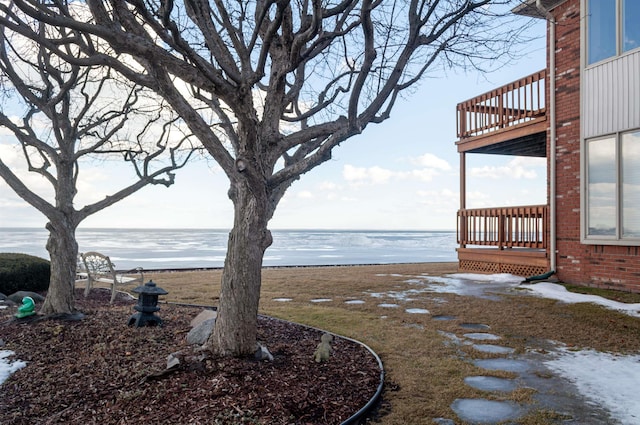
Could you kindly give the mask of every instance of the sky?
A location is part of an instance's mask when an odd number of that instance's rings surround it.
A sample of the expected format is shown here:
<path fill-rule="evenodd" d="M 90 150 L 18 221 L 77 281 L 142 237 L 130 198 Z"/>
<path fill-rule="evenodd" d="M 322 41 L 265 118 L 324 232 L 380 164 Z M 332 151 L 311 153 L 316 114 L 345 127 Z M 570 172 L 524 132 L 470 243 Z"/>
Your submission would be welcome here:
<path fill-rule="evenodd" d="M 381 124 L 368 126 L 362 134 L 348 140 L 333 151 L 332 159 L 306 174 L 291 186 L 279 205 L 270 224 L 270 229 L 440 230 L 455 230 L 456 212 L 460 205 L 459 155 L 456 149 L 456 104 L 492 89 L 545 68 L 544 22 L 540 20 L 531 33 L 542 38 L 522 46 L 523 57 L 489 73 L 451 71 L 441 77 L 424 79 L 415 92 L 398 101 L 388 120 Z M 225 175 L 213 161 L 199 160 L 178 171 L 175 184 L 168 188 L 161 186 L 146 187 L 128 198 L 86 219 L 80 228 L 203 228 L 230 229 L 233 221 L 233 206 L 227 196 L 228 182 Z M 546 204 L 546 167 L 544 159 L 472 154 L 467 154 L 467 208 Z M 23 201 L 0 178 L 0 227 L 43 227 L 46 223 L 44 216 Z M 85 167 L 79 185 L 78 201 L 102 198 L 108 187 L 124 183 L 125 172 L 117 172 L 119 165 L 109 162 Z M 16 154 L 6 146 L 7 133 L 0 130 L 0 156 L 11 165 L 11 156 Z M 28 178 L 32 184 L 42 185 L 37 179 Z"/>

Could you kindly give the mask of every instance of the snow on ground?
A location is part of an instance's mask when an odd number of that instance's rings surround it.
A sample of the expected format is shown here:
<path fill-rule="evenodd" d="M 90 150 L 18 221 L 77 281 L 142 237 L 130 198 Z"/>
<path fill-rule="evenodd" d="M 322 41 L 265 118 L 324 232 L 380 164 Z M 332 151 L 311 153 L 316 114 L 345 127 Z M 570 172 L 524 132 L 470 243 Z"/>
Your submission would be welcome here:
<path fill-rule="evenodd" d="M 568 291 L 564 286 L 549 282 L 539 282 L 541 283 L 521 285 L 521 287 L 531 290 L 534 294 L 543 297 L 557 300 L 568 303 L 594 303 L 610 309 L 620 311 L 635 317 L 640 317 L 640 303 L 631 304 L 623 303 L 603 298 L 599 296 L 575 293 Z"/>
<path fill-rule="evenodd" d="M 545 365 L 574 384 L 580 393 L 593 402 L 603 406 L 623 425 L 631 425 L 640 423 L 640 395 L 637 390 L 638 382 L 640 378 L 640 355 L 629 355 L 625 356 L 617 354 L 603 353 L 591 350 L 571 351 L 563 348 L 558 351 L 558 355 L 554 360 L 544 361 Z M 630 304 L 618 302 L 594 295 L 580 294 L 568 291 L 564 286 L 549 282 L 539 282 L 541 283 L 521 285 L 531 291 L 536 295 L 568 303 L 579 303 L 583 302 L 594 303 L 609 309 L 620 311 L 635 317 L 640 317 L 640 303 Z"/>
<path fill-rule="evenodd" d="M 558 351 L 555 359 L 543 362 L 546 366 L 556 373 L 574 384 L 580 393 L 590 401 L 607 409 L 613 417 L 622 425 L 634 425 L 640 423 L 640 395 L 637 390 L 638 382 L 640 378 L 640 355 L 623 355 L 604 353 L 591 350 L 573 351 L 563 348 Z"/>
<path fill-rule="evenodd" d="M 565 348 L 559 348 L 556 352 L 550 353 L 551 359 L 542 362 L 553 372 L 574 384 L 581 395 L 592 402 L 608 410 L 614 419 L 621 425 L 640 425 L 640 394 L 637 389 L 640 381 L 640 355 L 624 355 L 598 352 L 593 350 L 572 351 Z M 419 276 L 430 291 L 454 293 L 473 296 L 478 295 L 470 288 L 488 285 L 494 289 L 526 288 L 534 295 L 569 303 L 589 302 L 614 310 L 620 311 L 635 317 L 640 317 L 640 304 L 627 304 L 609 300 L 599 296 L 574 293 L 568 291 L 564 286 L 548 282 L 542 282 L 534 284 L 521 284 L 522 278 L 507 274 L 468 274 L 459 273 L 443 276 Z"/>
<path fill-rule="evenodd" d="M 464 279 L 479 282 L 503 283 L 508 284 L 518 283 L 522 282 L 523 278 L 515 275 L 505 273 L 495 274 L 485 274 L 463 273 L 456 273 L 447 275 L 449 277 L 460 279 Z"/>
<path fill-rule="evenodd" d="M 12 351 L 6 350 L 0 350 L 0 385 L 5 381 L 6 381 L 11 374 L 25 366 L 26 366 L 26 362 L 18 360 L 12 362 L 7 359 L 10 356 L 14 354 Z"/>

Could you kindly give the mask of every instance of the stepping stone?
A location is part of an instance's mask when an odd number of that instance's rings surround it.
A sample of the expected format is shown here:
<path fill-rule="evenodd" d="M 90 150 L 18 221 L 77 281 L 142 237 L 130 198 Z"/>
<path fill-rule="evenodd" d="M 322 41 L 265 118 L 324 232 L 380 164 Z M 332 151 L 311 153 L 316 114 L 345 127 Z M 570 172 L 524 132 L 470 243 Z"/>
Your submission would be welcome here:
<path fill-rule="evenodd" d="M 459 325 L 464 329 L 473 330 L 486 330 L 490 329 L 490 326 L 485 324 L 471 323 L 463 323 Z"/>
<path fill-rule="evenodd" d="M 378 307 L 387 308 L 395 308 L 400 307 L 396 304 L 384 303 L 380 304 L 378 304 Z"/>
<path fill-rule="evenodd" d="M 311 299 L 310 301 L 313 303 L 317 303 L 328 302 L 332 301 L 332 299 L 324 298 L 319 298 L 317 299 Z"/>
<path fill-rule="evenodd" d="M 524 372 L 530 369 L 530 365 L 526 361 L 509 359 L 483 359 L 479 360 L 476 360 L 472 363 L 477 366 L 489 370 L 500 370 L 510 372 Z"/>
<path fill-rule="evenodd" d="M 363 300 L 347 300 L 349 301 L 345 301 L 345 304 L 355 305 L 356 304 L 363 304 L 366 302 Z"/>
<path fill-rule="evenodd" d="M 455 320 L 456 318 L 456 316 L 443 315 L 435 315 L 437 316 L 432 316 L 433 321 L 434 320 L 441 321 L 448 321 Z"/>
<path fill-rule="evenodd" d="M 512 348 L 489 344 L 473 344 L 472 347 L 477 350 L 482 352 L 496 354 L 512 354 L 515 350 Z"/>
<path fill-rule="evenodd" d="M 407 328 L 411 328 L 415 329 L 424 330 L 424 326 L 420 324 L 405 324 L 404 327 Z"/>
<path fill-rule="evenodd" d="M 429 314 L 429 310 L 421 308 L 408 308 L 410 309 L 406 309 L 405 312 L 412 314 Z"/>
<path fill-rule="evenodd" d="M 292 298 L 275 298 L 271 300 L 274 300 L 272 301 L 281 302 L 287 302 L 292 301 Z"/>
<path fill-rule="evenodd" d="M 492 424 L 505 421 L 514 420 L 523 415 L 524 411 L 518 404 L 506 401 L 497 401 L 482 399 L 456 399 L 451 406 L 452 409 L 461 420 L 475 424 Z"/>
<path fill-rule="evenodd" d="M 497 340 L 501 339 L 501 337 L 493 334 L 487 333 L 468 333 L 463 335 L 465 336 L 465 337 L 470 339 L 477 340 Z"/>
<path fill-rule="evenodd" d="M 511 379 L 500 378 L 487 376 L 471 376 L 465 378 L 464 381 L 466 384 L 476 389 L 484 391 L 491 391 L 510 392 L 516 389 L 517 385 L 515 381 Z"/>

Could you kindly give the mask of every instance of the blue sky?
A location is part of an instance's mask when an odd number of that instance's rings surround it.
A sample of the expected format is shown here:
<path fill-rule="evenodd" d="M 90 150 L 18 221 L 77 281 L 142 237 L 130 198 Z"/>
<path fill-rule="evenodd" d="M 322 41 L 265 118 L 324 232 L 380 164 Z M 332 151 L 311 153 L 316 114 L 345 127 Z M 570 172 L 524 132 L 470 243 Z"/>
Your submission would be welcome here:
<path fill-rule="evenodd" d="M 453 72 L 438 78 L 425 79 L 414 93 L 398 101 L 390 119 L 380 125 L 370 125 L 362 134 L 347 141 L 333 151 L 333 159 L 305 175 L 288 190 L 270 223 L 271 229 L 364 229 L 397 230 L 455 230 L 456 211 L 459 207 L 459 155 L 456 150 L 456 104 L 496 87 L 520 78 L 545 67 L 544 38 L 523 47 L 525 54 L 520 60 L 488 74 Z M 147 187 L 113 206 L 90 217 L 80 227 L 181 228 L 231 228 L 234 209 L 227 196 L 228 184 L 225 176 L 213 162 L 200 160 L 177 172 L 177 183 L 170 187 Z M 543 159 L 522 158 L 472 154 L 467 156 L 467 208 L 540 204 L 546 202 L 546 167 Z M 0 227 L 43 227 L 46 222 L 44 216 L 23 201 L 0 178 Z M 109 186 L 121 184 L 123 176 L 112 163 L 92 164 L 90 169 L 84 169 L 79 187 L 79 201 L 100 197 Z M 1 143 L 7 132 L 0 132 L 0 153 L 5 161 L 8 150 Z M 537 35 L 544 36 L 544 22 L 540 21 L 534 29 Z M 29 179 L 32 184 L 41 185 L 36 179 Z"/>

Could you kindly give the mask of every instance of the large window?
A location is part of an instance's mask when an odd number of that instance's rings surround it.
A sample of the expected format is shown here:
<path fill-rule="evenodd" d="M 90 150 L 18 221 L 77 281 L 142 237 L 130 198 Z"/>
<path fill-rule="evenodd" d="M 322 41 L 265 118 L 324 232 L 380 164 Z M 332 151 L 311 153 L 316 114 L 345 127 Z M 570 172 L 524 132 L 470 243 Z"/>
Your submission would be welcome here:
<path fill-rule="evenodd" d="M 586 148 L 587 181 L 586 194 L 586 205 L 587 239 L 609 240 L 640 239 L 640 131 L 634 131 L 587 141 Z"/>
<path fill-rule="evenodd" d="M 640 47 L 640 0 L 588 0 L 588 22 L 587 27 L 588 63 L 591 64 L 623 53 L 630 50 Z"/>

